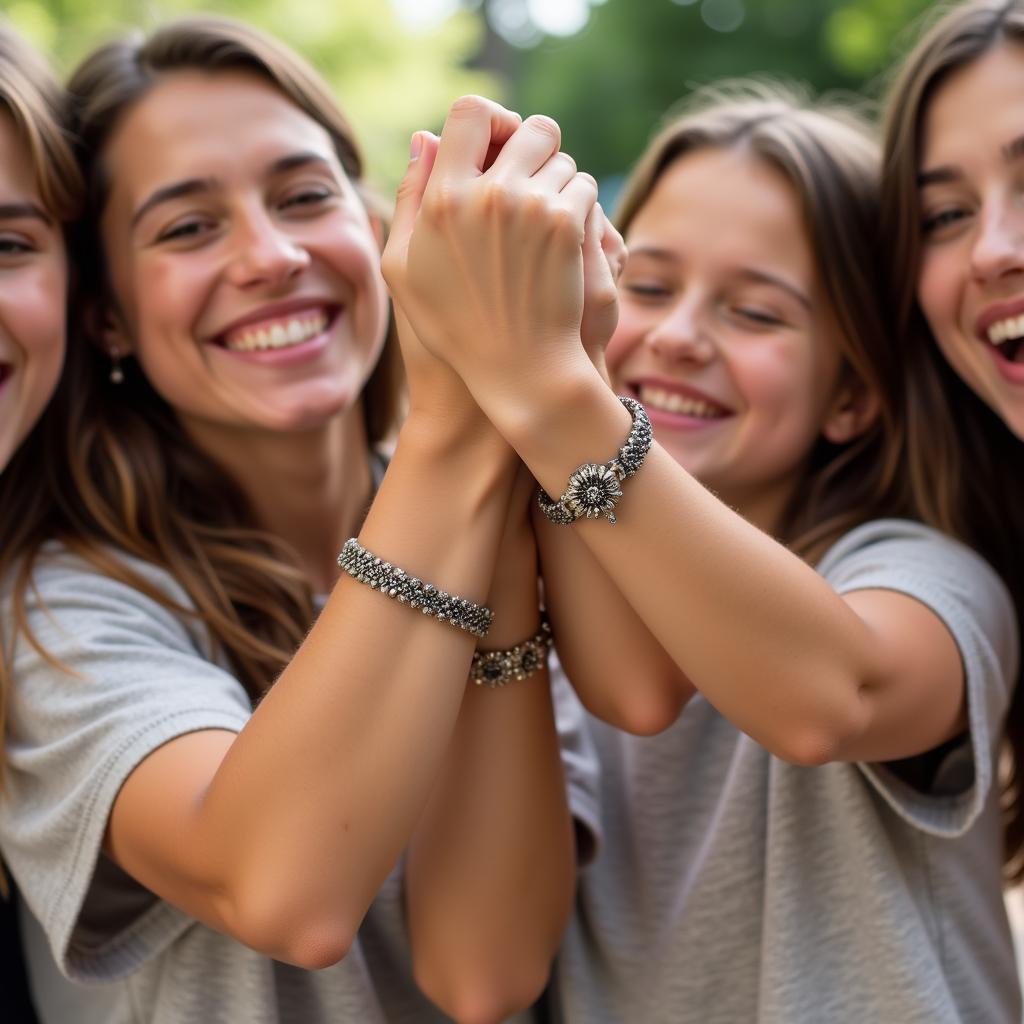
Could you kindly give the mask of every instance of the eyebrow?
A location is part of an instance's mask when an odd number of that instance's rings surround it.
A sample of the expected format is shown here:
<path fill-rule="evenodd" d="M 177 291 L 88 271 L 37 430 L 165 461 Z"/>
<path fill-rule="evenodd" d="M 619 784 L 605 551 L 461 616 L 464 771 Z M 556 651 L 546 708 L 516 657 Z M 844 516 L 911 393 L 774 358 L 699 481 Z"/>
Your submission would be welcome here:
<path fill-rule="evenodd" d="M 194 178 L 174 183 L 156 190 L 139 206 L 133 215 L 131 225 L 134 228 L 145 214 L 158 205 L 178 198 L 214 190 L 218 185 L 217 180 L 212 178 Z"/>
<path fill-rule="evenodd" d="M 740 267 L 737 273 L 740 277 L 746 280 L 779 288 L 791 295 L 802 305 L 810 310 L 812 306 L 810 299 L 802 290 L 785 279 L 770 272 L 752 267 Z M 678 257 L 671 250 L 650 246 L 636 247 L 629 250 L 629 256 L 643 256 L 666 262 L 678 262 Z"/>
<path fill-rule="evenodd" d="M 48 225 L 52 225 L 52 218 L 39 207 L 30 202 L 12 202 L 10 203 L 0 203 L 0 220 L 12 220 L 29 218 L 39 220 Z"/>
<path fill-rule="evenodd" d="M 655 259 L 664 262 L 677 262 L 677 255 L 668 249 L 663 249 L 653 246 L 627 246 L 627 258 L 642 256 Z"/>
<path fill-rule="evenodd" d="M 744 267 L 739 269 L 739 276 L 753 282 L 776 287 L 788 293 L 807 309 L 812 310 L 811 299 L 797 286 L 785 279 L 770 272 L 750 267 Z"/>
<path fill-rule="evenodd" d="M 953 165 L 945 165 L 920 172 L 917 176 L 917 184 L 920 189 L 932 185 L 952 183 L 962 179 L 963 175 L 960 169 Z M 1024 159 L 1024 135 L 1020 135 L 1001 147 L 1001 153 L 1005 162 L 1010 163 Z"/>
<path fill-rule="evenodd" d="M 139 207 L 133 215 L 131 224 L 133 229 L 142 217 L 153 208 L 162 203 L 198 193 L 212 191 L 220 187 L 219 179 L 211 177 L 189 179 L 160 188 L 150 195 Z M 287 155 L 272 162 L 266 169 L 267 177 L 278 175 L 314 163 L 330 168 L 330 163 L 323 155 L 312 151 L 301 151 Z"/>

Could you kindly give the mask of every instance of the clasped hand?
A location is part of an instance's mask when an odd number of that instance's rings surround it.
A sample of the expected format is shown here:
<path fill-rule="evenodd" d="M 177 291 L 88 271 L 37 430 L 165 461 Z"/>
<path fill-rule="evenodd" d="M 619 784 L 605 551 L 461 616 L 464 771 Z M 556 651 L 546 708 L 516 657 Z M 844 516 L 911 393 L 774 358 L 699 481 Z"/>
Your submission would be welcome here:
<path fill-rule="evenodd" d="M 547 385 L 565 375 L 592 373 L 603 364 L 603 351 L 618 318 L 615 281 L 625 259 L 623 242 L 597 204 L 597 183 L 560 150 L 560 130 L 552 119 L 536 115 L 523 121 L 495 103 L 472 95 L 454 103 L 439 141 L 423 132 L 413 143 L 420 150 L 399 190 L 394 223 L 382 264 L 395 303 L 413 395 L 419 386 L 439 386 L 438 361 L 459 377 L 479 407 L 500 431 L 503 422 L 528 416 L 531 404 L 543 401 Z M 433 383 L 415 378 L 429 371 Z"/>

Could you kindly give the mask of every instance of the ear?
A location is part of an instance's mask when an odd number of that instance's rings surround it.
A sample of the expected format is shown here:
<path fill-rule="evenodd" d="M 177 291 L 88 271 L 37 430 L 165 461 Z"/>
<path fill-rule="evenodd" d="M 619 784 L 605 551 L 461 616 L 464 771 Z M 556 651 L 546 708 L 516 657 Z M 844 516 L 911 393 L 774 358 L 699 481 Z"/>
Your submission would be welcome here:
<path fill-rule="evenodd" d="M 112 303 L 97 301 L 89 305 L 85 312 L 87 331 L 87 335 L 98 348 L 108 355 L 128 356 L 133 352 L 134 345 L 130 334 L 126 329 L 122 315 Z"/>
<path fill-rule="evenodd" d="M 821 433 L 826 440 L 834 444 L 847 444 L 867 431 L 880 414 L 881 402 L 878 393 L 852 372 L 848 372 L 829 405 L 822 423 Z"/>

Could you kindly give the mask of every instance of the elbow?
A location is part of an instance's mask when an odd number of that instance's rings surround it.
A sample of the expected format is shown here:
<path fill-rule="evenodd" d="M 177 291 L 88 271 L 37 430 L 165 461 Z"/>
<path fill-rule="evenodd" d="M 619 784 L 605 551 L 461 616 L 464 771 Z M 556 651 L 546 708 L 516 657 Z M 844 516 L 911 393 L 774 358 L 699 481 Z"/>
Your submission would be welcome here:
<path fill-rule="evenodd" d="M 586 701 L 587 710 L 599 718 L 621 730 L 639 736 L 652 736 L 664 731 L 675 722 L 693 691 L 684 691 L 677 681 L 666 679 L 634 686 L 628 685 L 624 686 L 622 680 L 616 680 L 614 689 L 610 689 L 611 699 L 593 706 Z"/>
<path fill-rule="evenodd" d="M 335 916 L 325 915 L 322 909 L 304 911 L 296 905 L 272 908 L 258 907 L 254 902 L 249 904 L 249 911 L 241 919 L 235 935 L 242 943 L 262 954 L 285 963 L 308 970 L 320 970 L 338 964 L 348 953 L 356 936 L 357 924 L 346 920 L 341 913 Z"/>
<path fill-rule="evenodd" d="M 850 688 L 855 695 L 851 700 L 817 715 L 791 721 L 784 730 L 764 744 L 773 755 L 793 765 L 804 767 L 818 767 L 834 762 L 856 760 L 858 748 L 868 726 L 867 709 L 859 688 Z"/>
<path fill-rule="evenodd" d="M 837 747 L 832 737 L 822 730 L 809 728 L 788 730 L 787 733 L 766 745 L 771 753 L 781 760 L 798 767 L 819 767 L 838 759 L 836 755 Z"/>
<path fill-rule="evenodd" d="M 510 970 L 500 968 L 492 977 L 483 977 L 478 973 L 476 977 L 438 978 L 418 965 L 414 969 L 416 981 L 423 993 L 443 1012 L 459 1024 L 499 1024 L 507 1018 L 532 1006 L 541 995 L 548 981 L 549 967 L 533 972 L 522 973 L 518 976 Z"/>
<path fill-rule="evenodd" d="M 294 934 L 285 949 L 275 958 L 312 972 L 333 966 L 343 960 L 351 948 L 353 937 L 348 931 L 334 927 L 314 927 L 306 928 Z"/>

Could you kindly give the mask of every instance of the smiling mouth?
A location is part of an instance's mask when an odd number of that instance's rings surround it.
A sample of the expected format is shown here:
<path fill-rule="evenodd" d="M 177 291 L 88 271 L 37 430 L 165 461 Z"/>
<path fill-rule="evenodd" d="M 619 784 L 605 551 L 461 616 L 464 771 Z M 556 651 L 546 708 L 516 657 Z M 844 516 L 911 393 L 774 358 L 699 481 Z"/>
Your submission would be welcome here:
<path fill-rule="evenodd" d="M 728 411 L 721 406 L 704 399 L 682 394 L 672 390 L 651 384 L 639 384 L 635 389 L 640 400 L 647 409 L 704 420 L 719 420 L 729 415 Z"/>
<path fill-rule="evenodd" d="M 247 353 L 288 349 L 303 344 L 324 333 L 337 317 L 339 310 L 320 308 L 288 316 L 278 317 L 245 325 L 227 332 L 216 339 L 216 343 L 230 351 Z"/>
<path fill-rule="evenodd" d="M 1024 362 L 1024 315 L 1005 318 L 990 324 L 986 332 L 988 342 L 1002 358 L 1011 363 L 1019 363 Z"/>

